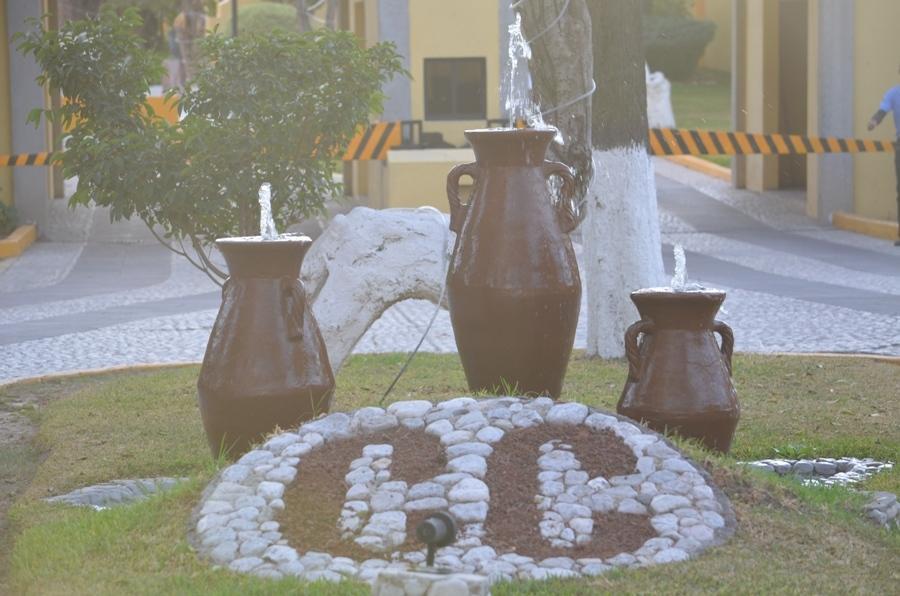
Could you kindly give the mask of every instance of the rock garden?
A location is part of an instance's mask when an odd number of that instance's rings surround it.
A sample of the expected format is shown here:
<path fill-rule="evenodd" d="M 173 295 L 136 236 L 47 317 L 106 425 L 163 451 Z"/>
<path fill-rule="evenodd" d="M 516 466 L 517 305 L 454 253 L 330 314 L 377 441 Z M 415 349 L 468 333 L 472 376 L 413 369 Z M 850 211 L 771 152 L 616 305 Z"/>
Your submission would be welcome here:
<path fill-rule="evenodd" d="M 402 363 L 401 356 L 352 356 L 337 376 L 336 413 L 273 436 L 242 460 L 211 466 L 196 403 L 197 367 L 115 373 L 10 385 L 0 389 L 1 408 L 24 419 L 36 433 L 25 451 L 3 446 L 4 503 L 9 505 L 3 536 L 3 592 L 131 592 L 367 593 L 372 569 L 421 562 L 423 547 L 408 534 L 425 507 L 443 505 L 472 510 L 455 546 L 438 550 L 439 562 L 495 575 L 492 593 L 576 593 L 580 591 L 741 591 L 751 582 L 762 591 L 828 592 L 849 581 L 863 592 L 888 593 L 897 580 L 898 534 L 868 518 L 869 491 L 897 493 L 900 488 L 896 466 L 860 476 L 853 488 L 808 483 L 809 476 L 781 475 L 740 462 L 793 460 L 825 463 L 828 456 L 891 461 L 900 448 L 892 387 L 900 372 L 895 365 L 854 359 L 735 355 L 735 382 L 741 389 L 742 417 L 730 455 L 716 455 L 677 438 L 663 440 L 651 431 L 611 415 L 627 366 L 623 361 L 603 363 L 573 355 L 565 387 L 574 415 L 575 425 L 561 422 L 549 401 L 475 396 L 464 398 L 465 377 L 456 357 L 425 354 L 418 356 L 388 402 L 380 405 L 372 390 L 385 386 Z M 118 480 L 163 479 L 159 491 L 129 504 L 116 484 L 102 510 L 48 502 L 43 499 Z M 667 485 L 690 505 L 664 512 L 665 503 L 649 493 Z M 375 550 L 361 537 L 392 537 L 403 544 L 390 554 Z M 652 454 L 652 474 L 632 447 L 650 439 L 660 452 Z M 389 533 L 371 523 L 380 512 L 383 519 L 399 518 Z M 563 501 L 590 489 L 589 506 Z M 216 492 L 231 487 L 233 501 L 217 503 Z M 218 515 L 230 519 L 217 530 L 205 527 Z M 688 560 L 647 566 L 652 559 L 684 558 Z M 489 505 L 482 521 L 480 506 L 486 491 Z M 707 486 L 723 509 L 705 499 Z M 603 444 L 605 457 L 585 446 Z M 357 438 L 349 428 L 369 431 Z M 503 463 L 519 461 L 522 471 Z M 688 489 L 682 477 L 698 482 Z"/>

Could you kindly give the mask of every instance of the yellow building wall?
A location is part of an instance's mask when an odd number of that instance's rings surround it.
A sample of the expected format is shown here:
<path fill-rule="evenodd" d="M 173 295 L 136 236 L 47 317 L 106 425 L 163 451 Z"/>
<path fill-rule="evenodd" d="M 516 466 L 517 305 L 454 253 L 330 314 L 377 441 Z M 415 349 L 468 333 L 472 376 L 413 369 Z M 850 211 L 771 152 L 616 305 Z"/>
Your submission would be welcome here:
<path fill-rule="evenodd" d="M 820 83 L 818 62 L 819 44 L 823 41 L 819 31 L 819 6 L 817 2 L 811 2 L 808 7 L 808 33 L 807 106 L 807 135 L 812 136 L 823 136 L 818 125 L 818 117 L 820 108 L 818 91 Z M 807 187 L 805 211 L 808 217 L 815 219 L 819 216 L 818 202 L 814 199 L 819 195 L 818 185 L 820 164 L 818 156 L 811 154 L 807 156 Z"/>
<path fill-rule="evenodd" d="M 352 0 L 349 4 L 349 13 L 347 20 L 349 26 L 348 30 L 357 34 L 363 41 L 364 47 L 371 47 L 380 41 L 378 25 L 378 8 L 377 4 L 378 0 Z"/>
<path fill-rule="evenodd" d="M 399 150 L 389 152 L 386 164 L 383 201 L 379 206 L 394 208 L 414 208 L 426 205 L 433 206 L 445 213 L 450 213 L 446 192 L 447 173 L 456 165 L 474 161 L 474 152 L 470 149 L 428 149 L 426 150 Z M 468 177 L 463 177 L 460 181 L 460 196 L 464 202 L 472 187 L 472 180 Z"/>
<path fill-rule="evenodd" d="M 745 96 L 742 103 L 746 112 L 746 130 L 755 133 L 778 132 L 779 122 L 779 27 L 779 0 L 756 0 L 747 3 L 746 21 L 745 86 Z M 778 188 L 778 157 L 754 155 L 746 157 L 746 187 L 752 190 L 761 191 Z"/>
<path fill-rule="evenodd" d="M 900 3 L 896 0 L 867 0 L 855 2 L 854 110 L 854 125 L 857 138 L 869 138 L 891 140 L 895 138 L 894 123 L 890 115 L 872 132 L 867 132 L 867 122 L 876 110 L 885 92 L 891 87 L 900 83 L 900 35 L 897 30 L 897 25 L 900 21 Z M 893 154 L 861 154 L 854 156 L 854 204 L 856 213 L 863 216 L 893 221 L 897 220 L 896 182 L 894 174 Z"/>
<path fill-rule="evenodd" d="M 11 130 L 9 64 L 9 46 L 7 42 L 9 38 L 6 21 L 6 0 L 0 0 L 0 41 L 0 81 L 0 154 L 9 154 L 11 150 Z M 0 200 L 8 205 L 12 204 L 13 200 L 12 183 L 12 168 L 6 167 L 0 167 Z"/>
<path fill-rule="evenodd" d="M 413 0 L 409 2 L 411 73 L 411 118 L 425 120 L 424 95 L 424 60 L 428 58 L 468 58 L 477 57 L 486 59 L 486 118 L 491 119 L 500 117 L 500 78 L 502 73 L 499 55 L 499 11 L 496 3 L 483 0 Z M 458 147 L 465 142 L 463 131 L 470 128 L 484 128 L 485 120 L 465 121 L 444 121 L 426 120 L 422 129 L 427 132 L 441 132 L 446 141 Z"/>
<path fill-rule="evenodd" d="M 702 20 L 708 20 L 716 23 L 716 31 L 713 39 L 706 49 L 700 61 L 700 66 L 711 69 L 726 72 L 731 72 L 732 18 L 732 0 L 695 0 L 693 9 L 695 18 Z"/>

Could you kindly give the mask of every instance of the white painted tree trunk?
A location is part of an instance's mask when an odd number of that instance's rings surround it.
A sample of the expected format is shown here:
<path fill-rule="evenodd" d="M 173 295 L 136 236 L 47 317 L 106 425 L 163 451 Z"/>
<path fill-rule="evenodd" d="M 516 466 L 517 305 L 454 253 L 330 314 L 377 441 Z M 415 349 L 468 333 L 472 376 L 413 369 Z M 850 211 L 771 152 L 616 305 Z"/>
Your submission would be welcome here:
<path fill-rule="evenodd" d="M 593 151 L 594 174 L 586 199 L 586 216 L 581 227 L 584 245 L 585 289 L 587 297 L 587 355 L 608 358 L 624 357 L 624 333 L 628 325 L 640 318 L 628 294 L 637 289 L 662 285 L 664 279 L 655 183 L 651 159 L 641 144 L 627 148 Z"/>

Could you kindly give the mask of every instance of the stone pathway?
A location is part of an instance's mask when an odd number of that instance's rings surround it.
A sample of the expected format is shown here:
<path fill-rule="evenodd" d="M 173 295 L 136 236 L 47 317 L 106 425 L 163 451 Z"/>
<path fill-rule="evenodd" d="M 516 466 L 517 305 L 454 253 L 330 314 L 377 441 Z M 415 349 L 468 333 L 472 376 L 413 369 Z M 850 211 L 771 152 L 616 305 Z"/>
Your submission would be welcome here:
<path fill-rule="evenodd" d="M 729 292 L 720 317 L 735 329 L 736 350 L 752 352 L 862 352 L 898 356 L 900 350 L 900 251 L 885 242 L 819 226 L 804 216 L 802 198 L 796 193 L 780 192 L 761 194 L 731 189 L 729 185 L 661 160 L 655 160 L 665 258 L 671 268 L 671 246 L 678 242 L 686 248 L 688 274 L 691 280 Z M 49 373 L 147 363 L 200 361 L 219 303 L 219 290 L 183 259 L 154 244 L 37 244 L 16 260 L 4 262 L 0 272 L 0 382 Z M 356 346 L 356 352 L 409 351 L 416 345 L 435 308 L 429 302 L 410 300 L 390 308 Z M 423 346 L 423 351 L 452 352 L 456 350 L 447 312 L 442 311 Z M 576 337 L 576 348 L 585 346 L 585 318 L 582 314 Z"/>

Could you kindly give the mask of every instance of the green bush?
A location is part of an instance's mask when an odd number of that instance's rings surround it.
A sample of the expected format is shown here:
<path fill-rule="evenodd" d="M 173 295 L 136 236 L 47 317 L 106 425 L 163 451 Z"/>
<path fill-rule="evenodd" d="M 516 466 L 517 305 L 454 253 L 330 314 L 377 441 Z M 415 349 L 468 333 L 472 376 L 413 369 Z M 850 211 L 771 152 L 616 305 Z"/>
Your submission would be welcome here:
<path fill-rule="evenodd" d="M 646 60 L 651 70 L 663 72 L 670 80 L 685 80 L 692 76 L 705 49 L 715 35 L 715 24 L 707 21 L 699 21 L 688 18 L 647 15 L 644 19 L 643 35 Z"/>
<path fill-rule="evenodd" d="M 0 201 L 0 238 L 5 237 L 15 230 L 18 224 L 18 218 L 15 208 Z"/>
<path fill-rule="evenodd" d="M 282 31 L 293 32 L 298 30 L 297 12 L 295 6 L 271 2 L 262 2 L 238 8 L 238 35 L 252 34 L 267 35 L 276 30 Z M 222 22 L 218 30 L 220 34 L 231 35 L 231 20 L 229 12 L 228 18 Z"/>
<path fill-rule="evenodd" d="M 162 231 L 161 241 L 215 278 L 227 277 L 207 256 L 216 237 L 256 235 L 259 229 L 258 189 L 263 182 L 271 183 L 273 216 L 280 230 L 322 211 L 327 198 L 342 196 L 334 180 L 335 155 L 383 104 L 382 84 L 403 71 L 393 45 L 382 43 L 363 50 L 353 34 L 322 29 L 303 34 L 276 31 L 267 35 L 207 36 L 202 43 L 205 61 L 178 102 L 183 118 L 173 125 L 155 116 L 146 99 L 151 81 L 158 80 L 161 66 L 136 34 L 142 22 L 133 8 L 120 15 L 104 8 L 97 19 L 68 22 L 57 31 L 45 29 L 33 21 L 31 31 L 14 36 L 20 51 L 35 58 L 42 71 L 37 81 L 70 100 L 57 110 L 34 109 L 28 119 L 36 124 L 44 117 L 68 126 L 67 148 L 60 159 L 66 177 L 78 176 L 78 187 L 69 205 L 95 204 L 108 207 L 114 220 L 138 216 L 153 232 Z"/>

